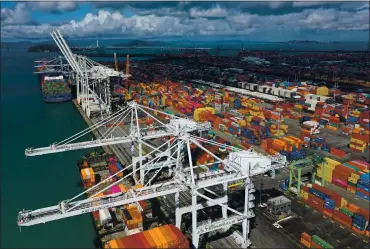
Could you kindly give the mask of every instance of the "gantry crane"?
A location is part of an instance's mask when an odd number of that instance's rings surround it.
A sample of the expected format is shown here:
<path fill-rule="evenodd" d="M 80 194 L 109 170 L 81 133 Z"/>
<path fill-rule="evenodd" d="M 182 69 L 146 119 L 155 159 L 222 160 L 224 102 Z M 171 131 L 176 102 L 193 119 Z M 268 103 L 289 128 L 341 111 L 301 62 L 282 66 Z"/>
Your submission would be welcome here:
<path fill-rule="evenodd" d="M 125 79 L 130 76 L 114 70 L 94 61 L 93 61 L 85 56 L 73 54 L 61 33 L 56 29 L 50 33 L 53 39 L 70 66 L 72 68 L 77 87 L 77 100 L 89 118 L 92 112 L 98 112 L 111 114 L 111 102 L 110 79 L 112 77 L 121 77 Z"/>
<path fill-rule="evenodd" d="M 312 174 L 312 183 L 314 183 L 316 178 L 316 172 L 318 163 L 319 164 L 323 164 L 323 176 L 325 172 L 325 166 L 326 162 L 323 157 L 320 156 L 316 154 L 313 155 L 304 159 L 299 160 L 295 161 L 289 164 L 290 173 L 289 176 L 289 184 L 288 188 L 291 192 L 293 183 L 293 177 L 297 182 L 297 196 L 300 197 L 301 181 L 302 170 L 304 167 L 311 166 L 313 167 Z M 322 180 L 321 185 L 324 186 L 325 182 L 324 177 L 322 177 Z M 295 170 L 297 170 L 297 175 L 295 174 Z"/>
<path fill-rule="evenodd" d="M 180 228 L 181 222 L 181 215 L 188 212 L 192 212 L 192 241 L 195 247 L 198 248 L 200 235 L 212 231 L 228 227 L 238 223 L 242 223 L 244 243 L 243 247 L 249 246 L 250 242 L 248 238 L 249 228 L 249 219 L 255 216 L 252 209 L 254 197 L 252 193 L 254 189 L 250 177 L 278 168 L 286 167 L 286 158 L 280 155 L 276 156 L 263 156 L 251 151 L 241 150 L 228 145 L 224 147 L 231 151 L 225 159 L 221 159 L 206 148 L 206 144 L 221 145 L 213 141 L 197 136 L 198 132 L 205 131 L 211 128 L 209 123 L 198 123 L 192 120 L 177 117 L 130 101 L 126 107 L 91 127 L 59 143 L 55 143 L 48 147 L 32 149 L 27 149 L 24 153 L 28 156 L 34 156 L 115 144 L 139 142 L 139 159 L 140 163 L 138 169 L 134 162 L 115 174 L 72 198 L 61 202 L 57 205 L 31 211 L 21 211 L 18 216 L 18 226 L 29 226 L 92 212 L 98 210 L 114 207 L 175 193 L 176 213 L 176 226 Z M 130 113 L 130 135 L 113 137 L 114 126 L 106 131 L 106 135 L 96 140 L 76 143 L 71 142 L 91 131 L 113 120 L 119 122 Z M 153 177 L 143 183 L 143 187 L 138 189 L 130 189 L 125 193 L 117 193 L 98 197 L 99 194 L 139 172 L 144 175 L 147 170 L 157 170 Z M 239 212 L 229 207 L 227 203 L 227 184 L 239 181 L 244 181 L 245 190 L 244 211 Z M 212 156 L 220 166 L 216 171 L 209 171 L 195 175 L 194 169 L 198 167 L 208 169 L 208 164 L 193 166 L 191 149 L 194 145 Z M 208 206 L 218 205 L 222 207 L 222 218 L 214 220 L 210 223 L 197 223 L 197 211 Z M 162 145 L 155 148 L 146 155 L 142 155 L 140 144 L 144 144 L 148 139 L 163 138 L 168 139 Z M 174 177 L 165 183 L 151 184 L 154 177 L 165 167 L 173 167 Z M 156 120 L 159 125 L 141 129 L 139 111 Z M 192 198 L 191 207 L 180 207 L 179 194 L 184 191 L 190 191 Z M 224 196 L 214 199 L 202 194 L 200 190 L 213 193 L 214 186 L 221 186 L 224 190 Z M 107 182 L 113 177 L 129 168 L 134 170 L 122 178 L 110 184 Z M 159 113 L 166 116 L 168 123 L 164 123 L 151 113 Z M 80 199 L 86 192 L 92 194 L 86 199 Z M 207 203 L 199 203 L 196 197 L 202 197 Z M 160 162 L 157 161 L 165 155 L 168 159 Z M 227 210 L 234 214 L 228 216 Z"/>

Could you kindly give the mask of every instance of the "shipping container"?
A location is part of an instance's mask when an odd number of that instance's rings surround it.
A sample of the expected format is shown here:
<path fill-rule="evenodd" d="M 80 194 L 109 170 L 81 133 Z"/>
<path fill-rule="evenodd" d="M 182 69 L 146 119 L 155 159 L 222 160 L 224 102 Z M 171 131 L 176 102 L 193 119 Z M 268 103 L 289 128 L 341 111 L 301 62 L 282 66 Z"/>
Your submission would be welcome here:
<path fill-rule="evenodd" d="M 320 211 L 321 212 L 323 212 L 324 206 L 324 201 L 321 199 L 310 193 L 309 192 L 308 197 L 307 204 L 316 209 Z"/>

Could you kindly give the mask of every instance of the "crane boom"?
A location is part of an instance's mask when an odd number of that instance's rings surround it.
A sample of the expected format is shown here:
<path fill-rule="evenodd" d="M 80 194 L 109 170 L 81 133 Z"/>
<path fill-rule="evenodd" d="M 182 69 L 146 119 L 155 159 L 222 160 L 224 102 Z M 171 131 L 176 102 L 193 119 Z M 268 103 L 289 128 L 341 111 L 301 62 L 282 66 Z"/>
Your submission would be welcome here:
<path fill-rule="evenodd" d="M 130 136 L 124 136 L 122 137 L 118 137 L 103 139 L 98 139 L 86 142 L 83 142 L 67 144 L 58 145 L 52 144 L 52 146 L 33 149 L 34 148 L 26 149 L 25 152 L 25 156 L 35 156 L 62 152 L 74 150 L 85 149 L 104 146 L 131 142 L 135 139 Z M 144 136 L 140 139 L 145 140 L 152 139 L 174 135 L 170 132 L 161 131 L 155 133 Z"/>
<path fill-rule="evenodd" d="M 123 193 L 113 194 L 94 199 L 90 199 L 83 201 L 78 201 L 69 203 L 69 208 L 73 211 L 66 211 L 62 212 L 59 205 L 49 207 L 32 211 L 24 211 L 19 213 L 18 220 L 18 226 L 30 226 L 56 220 L 92 212 L 108 208 L 125 205 L 139 201 L 158 197 L 175 193 L 179 191 L 184 191 L 189 188 L 179 185 L 173 181 L 162 184 L 153 185 L 150 187 L 146 187 L 138 189 L 130 189 L 130 191 Z M 72 207 L 77 206 L 76 209 Z"/>

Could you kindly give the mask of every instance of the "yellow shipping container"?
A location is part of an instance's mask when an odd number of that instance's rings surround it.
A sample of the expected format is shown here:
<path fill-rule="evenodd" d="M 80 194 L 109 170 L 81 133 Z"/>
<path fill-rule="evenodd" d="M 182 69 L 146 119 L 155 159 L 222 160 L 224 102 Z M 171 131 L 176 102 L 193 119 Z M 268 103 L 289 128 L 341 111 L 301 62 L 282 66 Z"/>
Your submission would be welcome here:
<path fill-rule="evenodd" d="M 96 177 L 95 176 L 94 172 L 92 168 L 84 168 L 86 169 L 81 169 L 81 175 L 84 180 L 92 179 Z"/>
<path fill-rule="evenodd" d="M 355 189 L 347 188 L 347 191 L 353 194 L 357 193 L 356 192 L 356 190 Z"/>
<path fill-rule="evenodd" d="M 357 184 L 358 181 L 359 180 L 352 177 L 350 177 L 349 176 L 348 181 L 354 184 Z"/>
<path fill-rule="evenodd" d="M 308 192 L 304 191 L 302 192 L 304 192 L 302 196 L 303 199 L 307 200 L 308 198 Z"/>
<path fill-rule="evenodd" d="M 328 166 L 329 165 L 339 165 L 342 163 L 340 162 L 339 162 L 328 157 L 326 157 L 324 158 Z"/>
<path fill-rule="evenodd" d="M 342 198 L 341 201 L 341 205 L 339 206 L 343 207 L 347 205 L 348 203 L 348 201 L 346 199 Z"/>
<path fill-rule="evenodd" d="M 362 145 L 365 144 L 365 141 L 360 140 L 353 138 L 351 138 L 350 142 L 351 142 Z"/>

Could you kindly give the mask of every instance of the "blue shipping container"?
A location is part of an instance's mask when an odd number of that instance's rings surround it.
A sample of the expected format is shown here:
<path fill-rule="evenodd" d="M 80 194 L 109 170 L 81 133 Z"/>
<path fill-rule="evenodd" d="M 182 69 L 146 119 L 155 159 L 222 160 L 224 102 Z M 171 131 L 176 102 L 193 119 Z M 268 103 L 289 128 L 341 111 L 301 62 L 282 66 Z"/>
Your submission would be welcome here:
<path fill-rule="evenodd" d="M 358 183 L 359 184 L 364 186 L 370 188 L 370 182 L 362 181 L 364 180 L 359 180 Z"/>
<path fill-rule="evenodd" d="M 325 199 L 325 195 L 321 192 L 315 189 L 311 188 L 309 190 L 310 193 L 323 200 Z"/>
<path fill-rule="evenodd" d="M 370 201 L 370 197 L 365 195 L 360 192 L 356 192 L 356 195 L 366 200 Z"/>
<path fill-rule="evenodd" d="M 118 169 L 120 170 L 124 170 L 123 169 L 120 163 L 118 161 L 116 164 Z"/>
<path fill-rule="evenodd" d="M 334 210 L 335 206 L 335 201 L 329 198 L 325 198 L 324 201 L 324 205 L 325 207 L 330 209 L 333 210 Z"/>
<path fill-rule="evenodd" d="M 370 188 L 361 184 L 357 184 L 357 188 L 359 188 L 367 192 L 370 192 Z"/>
<path fill-rule="evenodd" d="M 365 229 L 365 225 L 360 225 L 356 223 L 352 223 L 352 227 L 353 226 L 360 230 L 360 231 L 364 231 Z"/>
<path fill-rule="evenodd" d="M 353 218 L 353 222 L 357 223 L 358 224 L 365 225 L 366 223 L 366 219 L 362 216 L 358 214 L 354 214 L 352 218 Z"/>
<path fill-rule="evenodd" d="M 362 180 L 366 182 L 369 182 L 370 180 L 370 173 L 365 173 L 367 174 L 363 174 L 360 176 L 360 180 Z"/>

